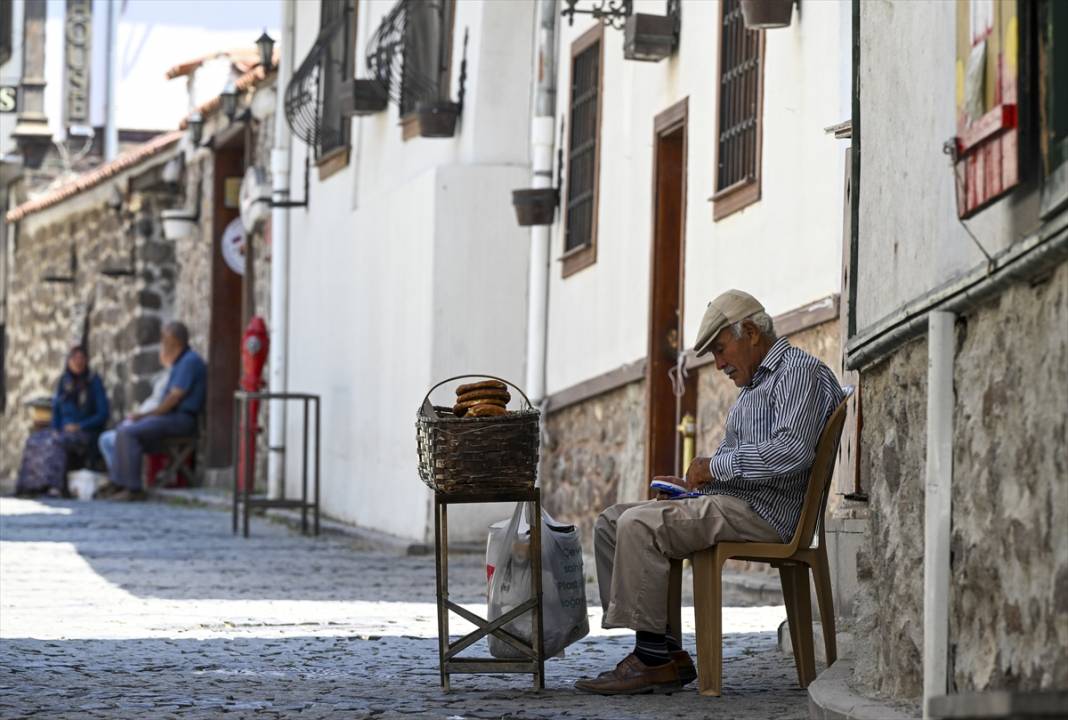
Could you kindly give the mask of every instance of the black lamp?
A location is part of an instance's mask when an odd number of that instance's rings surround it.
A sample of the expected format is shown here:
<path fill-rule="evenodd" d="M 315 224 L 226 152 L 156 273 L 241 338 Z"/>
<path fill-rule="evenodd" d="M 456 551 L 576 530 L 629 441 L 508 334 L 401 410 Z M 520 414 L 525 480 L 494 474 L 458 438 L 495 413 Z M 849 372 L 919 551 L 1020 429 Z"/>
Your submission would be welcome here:
<path fill-rule="evenodd" d="M 204 119 L 200 112 L 194 112 L 187 118 L 187 124 L 194 147 L 199 147 L 203 135 L 204 123 Z"/>
<path fill-rule="evenodd" d="M 672 55 L 678 47 L 680 23 L 680 0 L 667 0 L 667 15 L 633 14 L 626 19 L 624 27 L 624 59 L 657 62 Z"/>
<path fill-rule="evenodd" d="M 264 28 L 263 34 L 255 41 L 259 51 L 261 65 L 265 72 L 269 72 L 273 66 L 273 55 L 274 39 L 270 37 Z"/>
<path fill-rule="evenodd" d="M 236 115 L 237 103 L 237 91 L 236 86 L 232 78 L 227 81 L 223 90 L 220 94 L 220 102 L 223 113 L 232 121 Z"/>

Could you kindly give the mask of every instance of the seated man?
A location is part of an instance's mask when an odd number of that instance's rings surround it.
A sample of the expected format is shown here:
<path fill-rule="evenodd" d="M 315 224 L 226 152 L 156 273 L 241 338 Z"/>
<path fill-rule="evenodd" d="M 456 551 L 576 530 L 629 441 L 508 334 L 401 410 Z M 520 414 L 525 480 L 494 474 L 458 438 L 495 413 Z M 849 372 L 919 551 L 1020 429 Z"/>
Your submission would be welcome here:
<path fill-rule="evenodd" d="M 97 495 L 125 501 L 143 499 L 142 482 L 142 459 L 145 452 L 154 450 L 161 439 L 193 435 L 196 430 L 196 418 L 203 408 L 206 391 L 206 367 L 204 361 L 188 346 L 188 329 L 180 321 L 165 324 L 161 333 L 160 359 L 163 364 L 171 368 L 162 401 L 152 411 L 132 413 L 130 421 L 117 428 L 114 462 L 109 470 L 111 484 L 100 491 Z"/>
<path fill-rule="evenodd" d="M 685 487 L 703 493 L 696 497 L 616 505 L 602 512 L 595 525 L 595 552 L 605 628 L 627 627 L 636 631 L 636 648 L 613 670 L 575 683 L 579 690 L 606 695 L 672 691 L 696 677 L 693 661 L 677 639 L 667 634 L 670 563 L 722 541 L 789 542 L 798 521 L 818 438 L 829 416 L 844 397 L 836 377 L 824 363 L 775 336 L 772 321 L 758 301 L 746 293 L 731 289 L 708 304 L 694 347 L 698 356 L 713 352 L 716 366 L 741 390 L 728 415 L 724 439 L 712 457 L 697 457 L 686 471 Z"/>
<path fill-rule="evenodd" d="M 137 415 L 142 417 L 157 407 L 161 403 L 166 392 L 166 388 L 169 377 L 169 370 L 165 369 L 154 375 L 152 380 L 153 388 L 150 396 L 140 403 L 135 413 L 131 413 L 121 421 L 119 427 L 132 423 Z M 109 473 L 114 464 L 115 449 L 118 427 L 104 431 L 99 437 L 97 442 L 99 451 L 105 462 L 106 467 Z"/>

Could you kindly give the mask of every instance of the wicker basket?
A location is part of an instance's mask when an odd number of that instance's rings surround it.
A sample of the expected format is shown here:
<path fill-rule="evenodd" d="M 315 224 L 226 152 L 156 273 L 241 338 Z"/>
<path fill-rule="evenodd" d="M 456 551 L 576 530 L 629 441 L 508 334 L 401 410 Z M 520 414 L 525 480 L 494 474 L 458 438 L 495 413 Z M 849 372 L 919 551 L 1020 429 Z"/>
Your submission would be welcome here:
<path fill-rule="evenodd" d="M 416 424 L 420 477 L 428 487 L 440 494 L 483 493 L 533 489 L 537 473 L 539 450 L 539 412 L 519 388 L 506 380 L 487 375 L 462 375 L 444 380 L 431 388 L 418 411 Z M 512 387 L 522 396 L 525 407 L 503 416 L 469 418 L 456 416 L 450 408 L 431 405 L 429 398 L 431 393 L 443 384 L 465 378 L 477 378 L 498 380 Z"/>

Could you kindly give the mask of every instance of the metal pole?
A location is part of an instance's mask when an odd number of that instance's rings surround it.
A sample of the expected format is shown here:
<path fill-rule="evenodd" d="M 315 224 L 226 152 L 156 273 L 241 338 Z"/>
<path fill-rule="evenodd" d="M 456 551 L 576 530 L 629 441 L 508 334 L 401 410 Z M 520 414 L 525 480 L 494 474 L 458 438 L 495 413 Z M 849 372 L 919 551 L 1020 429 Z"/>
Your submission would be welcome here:
<path fill-rule="evenodd" d="M 273 207 L 271 217 L 271 231 L 272 245 L 270 321 L 273 335 L 269 349 L 269 389 L 271 393 L 283 393 L 287 391 L 289 264 L 289 208 Z M 296 0 L 284 0 L 283 23 L 280 56 L 277 72 L 274 146 L 271 153 L 272 202 L 281 203 L 289 200 L 291 161 L 291 136 L 285 120 L 285 90 L 292 74 L 296 12 Z M 270 403 L 268 419 L 268 498 L 273 499 L 284 498 L 286 404 L 284 400 L 275 400 Z"/>
<path fill-rule="evenodd" d="M 948 620 L 953 462 L 953 422 L 954 402 L 953 373 L 955 345 L 953 313 L 937 311 L 929 314 L 928 350 L 929 354 L 928 374 L 927 443 L 925 498 L 923 675 L 924 679 L 924 718 L 929 717 L 928 704 L 932 697 L 946 695 L 948 688 Z"/>
<path fill-rule="evenodd" d="M 301 524 L 302 534 L 307 534 L 308 528 L 307 518 L 308 500 L 308 434 L 309 412 L 309 400 L 306 396 L 303 401 L 303 415 L 302 432 L 303 436 L 302 445 L 301 501 Z"/>
<path fill-rule="evenodd" d="M 321 412 L 321 398 L 317 394 L 314 399 L 315 403 L 315 463 L 314 486 L 315 497 L 314 502 L 314 534 L 318 537 L 320 530 L 320 467 L 321 453 L 320 434 Z"/>

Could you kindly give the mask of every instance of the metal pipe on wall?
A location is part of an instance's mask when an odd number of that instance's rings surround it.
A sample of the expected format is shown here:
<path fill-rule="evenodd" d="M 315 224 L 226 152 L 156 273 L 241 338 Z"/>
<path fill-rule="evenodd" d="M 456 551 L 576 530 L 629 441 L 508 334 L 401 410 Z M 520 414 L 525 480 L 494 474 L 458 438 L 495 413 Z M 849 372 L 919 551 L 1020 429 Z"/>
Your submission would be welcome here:
<path fill-rule="evenodd" d="M 558 16 L 556 0 L 537 0 L 537 33 L 533 72 L 536 82 L 531 132 L 532 188 L 547 188 L 553 185 L 553 155 L 555 148 L 556 67 L 557 57 L 556 25 Z M 529 264 L 526 381 L 526 393 L 537 406 L 546 396 L 546 357 L 551 225 L 532 226 Z"/>
<path fill-rule="evenodd" d="M 271 215 L 271 234 L 272 244 L 270 318 L 272 331 L 268 363 L 270 393 L 287 392 L 289 261 L 289 210 L 284 207 L 273 207 Z M 283 8 L 283 22 L 279 64 L 277 71 L 274 145 L 271 152 L 272 198 L 273 203 L 283 203 L 289 200 L 291 161 L 291 135 L 285 121 L 285 89 L 291 76 L 294 52 L 296 7 L 295 0 L 285 0 Z M 268 497 L 273 499 L 284 498 L 286 413 L 285 402 L 272 400 L 269 407 L 268 426 Z"/>
<path fill-rule="evenodd" d="M 953 458 L 953 423 L 954 401 L 953 374 L 955 348 L 954 331 L 955 316 L 952 312 L 934 311 L 928 314 L 928 388 L 924 542 L 924 619 L 923 648 L 924 718 L 928 717 L 928 706 L 930 698 L 945 695 L 948 689 L 948 626 Z"/>

